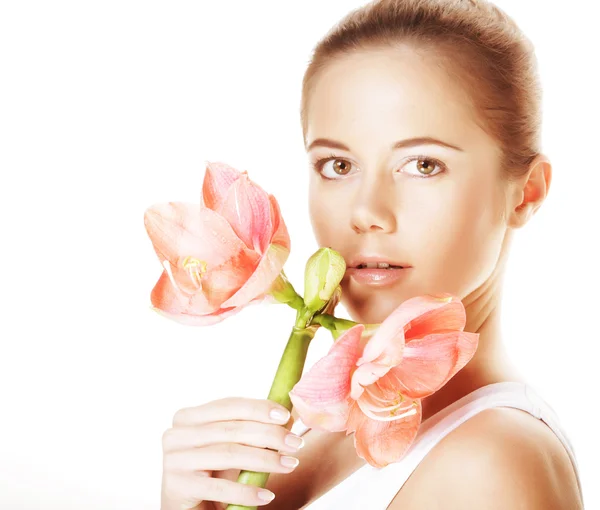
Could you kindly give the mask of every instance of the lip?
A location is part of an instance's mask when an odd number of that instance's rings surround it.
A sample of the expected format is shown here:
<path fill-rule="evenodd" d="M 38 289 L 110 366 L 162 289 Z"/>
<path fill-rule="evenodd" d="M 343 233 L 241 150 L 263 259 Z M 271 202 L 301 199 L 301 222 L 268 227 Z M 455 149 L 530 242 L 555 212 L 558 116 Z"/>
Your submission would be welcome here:
<path fill-rule="evenodd" d="M 372 254 L 358 254 L 352 257 L 347 263 L 347 269 L 356 268 L 360 264 L 368 262 L 378 262 L 376 263 L 384 262 L 388 263 L 394 266 L 400 266 L 403 268 L 410 268 L 411 266 L 406 262 L 399 261 L 382 255 L 376 254 L 370 253 Z"/>
<path fill-rule="evenodd" d="M 361 269 L 350 267 L 346 269 L 346 274 L 360 284 L 380 287 L 396 283 L 406 277 L 410 273 L 411 267 L 406 267 L 395 269 L 362 268 Z"/>

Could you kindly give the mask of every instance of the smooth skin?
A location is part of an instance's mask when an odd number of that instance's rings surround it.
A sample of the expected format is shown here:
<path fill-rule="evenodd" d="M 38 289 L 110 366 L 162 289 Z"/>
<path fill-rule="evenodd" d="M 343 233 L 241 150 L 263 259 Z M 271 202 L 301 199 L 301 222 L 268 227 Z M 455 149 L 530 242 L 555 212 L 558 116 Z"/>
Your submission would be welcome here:
<path fill-rule="evenodd" d="M 286 444 L 286 436 L 292 436 L 302 443 L 302 439 L 288 431 L 292 424 L 289 411 L 279 404 L 266 399 L 228 397 L 208 402 L 200 406 L 180 409 L 173 418 L 173 426 L 163 433 L 163 469 L 161 510 L 215 510 L 224 508 L 230 503 L 252 506 L 266 505 L 270 499 L 262 499 L 259 495 L 264 489 L 235 482 L 242 469 L 274 473 L 290 473 L 296 467 L 282 464 L 282 460 L 288 459 L 297 464 L 293 455 L 299 448 Z M 272 410 L 280 410 L 283 414 L 283 420 L 270 416 Z"/>
<path fill-rule="evenodd" d="M 468 94 L 431 55 L 408 46 L 365 50 L 341 57 L 328 65 L 310 96 L 306 141 L 310 172 L 309 201 L 311 221 L 318 244 L 338 250 L 348 262 L 358 254 L 379 254 L 410 265 L 405 277 L 391 285 L 376 287 L 359 283 L 347 275 L 342 281 L 342 302 L 355 322 L 379 323 L 405 300 L 417 295 L 450 292 L 460 297 L 467 313 L 466 331 L 479 333 L 479 347 L 472 360 L 441 389 L 423 401 L 423 421 L 479 387 L 502 381 L 525 381 L 512 364 L 502 343 L 500 309 L 504 269 L 514 231 L 527 223 L 543 203 L 551 186 L 552 167 L 546 155 L 539 154 L 520 178 L 508 179 L 500 168 L 500 148 L 485 131 Z M 564 446 L 544 423 L 519 409 L 493 407 L 470 419 L 439 442 L 419 465 L 388 508 L 401 510 L 477 508 L 483 510 L 514 508 L 566 510 L 582 508 L 573 468 Z M 314 500 L 365 463 L 357 461 L 350 436 L 324 439 L 315 434 L 314 441 L 327 441 L 327 448 L 340 458 L 324 464 L 312 459 L 314 483 L 307 503 Z M 394 150 L 395 142 L 430 136 L 456 148 L 423 143 Z M 317 139 L 333 140 L 335 147 L 314 144 Z M 310 451 L 314 430 L 304 435 Z M 277 494 L 279 488 L 273 480 L 272 490 Z"/>
<path fill-rule="evenodd" d="M 499 169 L 499 149 L 495 141 L 481 128 L 467 92 L 460 88 L 432 57 L 407 47 L 359 51 L 328 64 L 310 97 L 306 142 L 310 177 L 309 198 L 311 222 L 319 246 L 330 246 L 349 260 L 360 253 L 374 253 L 411 264 L 406 276 L 390 286 L 376 287 L 360 284 L 346 275 L 342 281 L 342 302 L 355 322 L 379 323 L 407 298 L 428 293 L 451 292 L 462 299 L 467 315 L 466 331 L 479 333 L 479 347 L 473 359 L 441 389 L 423 401 L 423 421 L 479 387 L 502 381 L 525 381 L 510 362 L 503 345 L 500 326 L 502 280 L 512 234 L 530 220 L 544 201 L 550 188 L 552 169 L 547 157 L 540 154 L 521 178 L 508 181 Z M 289 471 L 279 466 L 279 452 L 287 429 L 268 420 L 269 400 L 240 399 L 214 402 L 178 412 L 172 431 L 166 433 L 162 510 L 217 509 L 226 507 L 209 500 L 260 506 L 255 489 L 235 483 L 240 468 L 271 472 L 266 488 L 276 495 L 268 507 L 273 510 L 298 509 L 317 499 L 366 463 L 355 452 L 352 435 L 311 430 L 302 435 L 307 445 L 294 455 L 301 463 Z M 387 510 L 456 510 L 470 508 L 481 510 L 575 510 L 583 508 L 569 456 L 555 434 L 541 421 L 518 409 L 494 408 L 479 413 L 447 435 L 426 456 L 399 491 Z M 393 143 L 417 137 L 433 137 L 460 149 L 424 144 L 392 150 Z M 345 145 L 347 149 L 311 146 L 314 140 L 325 138 Z M 333 158 L 318 167 L 318 158 Z"/>

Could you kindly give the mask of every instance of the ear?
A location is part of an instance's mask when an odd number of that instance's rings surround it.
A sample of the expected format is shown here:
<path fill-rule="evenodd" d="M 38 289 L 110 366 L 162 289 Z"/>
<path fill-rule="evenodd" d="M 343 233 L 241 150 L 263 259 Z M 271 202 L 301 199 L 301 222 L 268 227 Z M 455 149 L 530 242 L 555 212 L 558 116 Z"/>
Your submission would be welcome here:
<path fill-rule="evenodd" d="M 552 177 L 552 167 L 548 158 L 543 154 L 539 154 L 531 163 L 528 171 L 523 177 L 516 181 L 513 195 L 514 199 L 510 207 L 510 212 L 508 220 L 508 226 L 515 228 L 519 228 L 525 225 L 529 220 L 537 211 L 545 199 L 549 191 Z"/>

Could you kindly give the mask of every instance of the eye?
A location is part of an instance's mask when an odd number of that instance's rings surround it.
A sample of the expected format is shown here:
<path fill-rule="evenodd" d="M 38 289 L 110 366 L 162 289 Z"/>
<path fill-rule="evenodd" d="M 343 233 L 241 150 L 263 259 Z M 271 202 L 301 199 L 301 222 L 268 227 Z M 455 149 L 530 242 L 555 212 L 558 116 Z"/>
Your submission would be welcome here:
<path fill-rule="evenodd" d="M 411 175 L 416 177 L 425 178 L 438 174 L 445 170 L 446 166 L 438 160 L 424 155 L 420 155 L 409 159 L 403 168 L 409 167 L 409 163 L 415 161 L 417 164 L 412 166 L 417 169 L 415 173 L 407 172 Z M 437 166 L 440 171 L 435 171 Z"/>
<path fill-rule="evenodd" d="M 332 154 L 328 157 L 317 159 L 312 165 L 315 170 L 326 180 L 338 180 L 353 173 L 352 168 L 353 164 L 347 160 Z M 418 155 L 409 159 L 403 166 L 402 171 L 406 172 L 405 168 L 410 167 L 409 163 L 416 162 L 413 167 L 416 171 L 409 171 L 408 174 L 414 177 L 425 178 L 434 176 L 442 172 L 447 168 L 445 164 L 438 160 L 424 155 Z"/>
<path fill-rule="evenodd" d="M 312 166 L 325 180 L 337 180 L 350 174 L 352 167 L 352 163 L 342 158 L 341 158 L 332 155 L 329 157 L 317 159 Z"/>

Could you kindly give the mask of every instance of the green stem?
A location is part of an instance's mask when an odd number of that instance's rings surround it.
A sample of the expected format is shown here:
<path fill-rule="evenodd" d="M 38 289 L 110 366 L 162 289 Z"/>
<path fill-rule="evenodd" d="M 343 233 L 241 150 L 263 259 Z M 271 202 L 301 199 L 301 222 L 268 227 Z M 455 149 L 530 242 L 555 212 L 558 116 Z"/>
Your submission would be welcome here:
<path fill-rule="evenodd" d="M 301 378 L 310 342 L 316 333 L 318 326 L 306 328 L 306 322 L 302 323 L 304 315 L 299 311 L 297 323 L 293 328 L 279 364 L 277 371 L 267 398 L 282 405 L 291 411 L 293 406 L 289 397 L 289 393 L 295 385 Z M 264 488 L 269 477 L 269 473 L 242 470 L 236 482 Z M 225 510 L 256 510 L 257 506 L 249 507 L 240 505 L 230 504 Z"/>
<path fill-rule="evenodd" d="M 327 314 L 316 314 L 311 320 L 311 324 L 317 324 L 324 327 L 330 331 L 335 341 L 346 331 L 359 323 L 349 320 L 340 318 Z M 380 324 L 365 324 L 365 330 L 368 331 L 378 328 Z"/>
<path fill-rule="evenodd" d="M 326 314 L 319 314 L 312 318 L 312 322 L 320 325 L 330 330 L 345 330 L 359 324 L 353 321 L 336 317 L 332 315 Z"/>
<path fill-rule="evenodd" d="M 290 307 L 299 311 L 300 310 L 304 307 L 304 302 L 302 297 L 298 295 L 296 295 L 292 300 L 287 303 Z"/>

